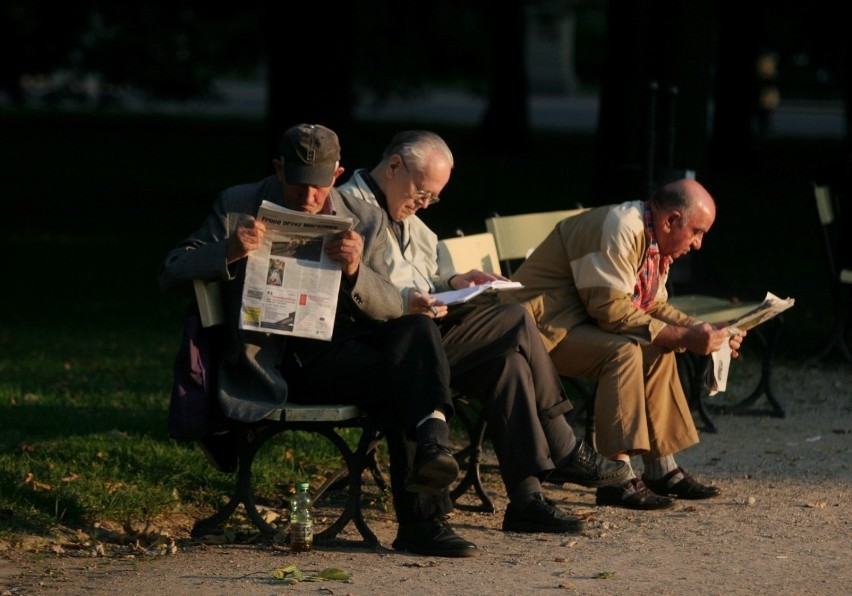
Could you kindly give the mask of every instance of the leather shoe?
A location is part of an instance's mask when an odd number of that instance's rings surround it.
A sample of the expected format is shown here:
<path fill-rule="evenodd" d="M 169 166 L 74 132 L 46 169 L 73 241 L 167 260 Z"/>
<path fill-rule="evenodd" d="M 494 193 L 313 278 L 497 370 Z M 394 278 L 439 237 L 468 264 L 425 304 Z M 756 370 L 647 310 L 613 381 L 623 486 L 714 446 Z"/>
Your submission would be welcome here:
<path fill-rule="evenodd" d="M 418 445 L 414 460 L 414 464 L 405 484 L 405 489 L 412 492 L 431 494 L 440 494 L 458 477 L 459 469 L 458 463 L 447 447 L 434 442 L 430 442 Z"/>
<path fill-rule="evenodd" d="M 503 531 L 524 532 L 572 533 L 578 533 L 585 529 L 585 521 L 577 517 L 568 514 L 558 508 L 552 500 L 546 498 L 542 493 L 536 493 L 530 503 L 523 507 L 510 502 L 505 512 L 502 527 Z"/>
<path fill-rule="evenodd" d="M 667 509 L 674 505 L 673 500 L 667 497 L 658 495 L 647 488 L 642 480 L 633 477 L 624 485 L 599 487 L 596 492 L 596 505 L 606 505 L 639 510 L 648 510 Z"/>
<path fill-rule="evenodd" d="M 478 556 L 479 551 L 476 545 L 463 539 L 453 531 L 445 517 L 439 515 L 429 519 L 420 521 L 410 524 L 400 524 L 396 537 L 392 544 L 393 550 L 404 551 L 430 556 L 453 557 L 457 558 Z"/>
<path fill-rule="evenodd" d="M 585 441 L 581 440 L 567 464 L 552 471 L 545 480 L 555 484 L 572 483 L 587 487 L 596 487 L 624 483 L 628 478 L 630 473 L 629 468 L 625 462 L 605 458 L 592 449 Z"/>
<path fill-rule="evenodd" d="M 711 498 L 718 495 L 722 492 L 718 487 L 702 484 L 689 475 L 681 468 L 677 468 L 661 479 L 655 480 L 651 480 L 643 476 L 644 483 L 654 492 L 660 495 L 674 496 L 683 499 L 697 500 Z M 676 482 L 671 483 L 672 478 L 678 474 L 682 475 L 682 479 Z"/>

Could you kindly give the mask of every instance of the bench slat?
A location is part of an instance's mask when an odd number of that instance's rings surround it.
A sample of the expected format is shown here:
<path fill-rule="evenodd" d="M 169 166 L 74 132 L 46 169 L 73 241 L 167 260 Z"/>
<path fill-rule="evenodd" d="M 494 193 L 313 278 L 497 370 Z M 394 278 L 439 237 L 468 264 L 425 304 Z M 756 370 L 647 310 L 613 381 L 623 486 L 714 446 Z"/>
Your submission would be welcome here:
<path fill-rule="evenodd" d="M 278 421 L 282 420 L 298 422 L 337 422 L 355 419 L 365 415 L 357 406 L 341 404 L 316 406 L 318 405 L 288 404 L 284 408 L 273 411 L 266 418 L 270 420 Z"/>

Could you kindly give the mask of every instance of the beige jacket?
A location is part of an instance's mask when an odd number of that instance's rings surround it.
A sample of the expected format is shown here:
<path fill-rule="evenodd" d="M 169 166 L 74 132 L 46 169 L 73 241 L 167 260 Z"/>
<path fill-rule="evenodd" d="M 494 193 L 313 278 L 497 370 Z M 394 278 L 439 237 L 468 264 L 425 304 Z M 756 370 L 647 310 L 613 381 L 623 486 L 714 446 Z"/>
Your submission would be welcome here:
<path fill-rule="evenodd" d="M 621 204 L 599 207 L 561 221 L 511 277 L 525 286 L 522 290 L 500 293 L 504 302 L 520 301 L 535 318 L 546 347 L 550 351 L 578 324 L 594 322 L 603 330 L 634 337 L 639 341 L 651 342 L 666 324 L 691 325 L 698 322 L 668 304 L 666 287 L 667 273 L 662 276 L 654 304 L 645 312 L 636 308 L 632 301 L 638 273 L 646 256 L 650 240 L 644 226 L 642 201 L 634 201 Z"/>

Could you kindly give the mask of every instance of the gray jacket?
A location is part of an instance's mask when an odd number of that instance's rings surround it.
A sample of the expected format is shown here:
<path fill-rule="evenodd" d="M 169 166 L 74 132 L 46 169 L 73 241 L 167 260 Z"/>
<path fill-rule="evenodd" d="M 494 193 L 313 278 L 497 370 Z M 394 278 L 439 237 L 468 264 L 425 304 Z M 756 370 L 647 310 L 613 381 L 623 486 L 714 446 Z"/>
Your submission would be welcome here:
<path fill-rule="evenodd" d="M 194 279 L 222 281 L 225 314 L 232 340 L 218 374 L 219 398 L 226 417 L 245 422 L 255 422 L 283 405 L 287 401 L 288 387 L 279 367 L 284 351 L 287 336 L 238 329 L 239 313 L 246 259 L 227 265 L 227 240 L 245 214 L 255 215 L 263 199 L 283 205 L 283 196 L 277 177 L 270 176 L 258 182 L 231 187 L 223 191 L 214 203 L 213 211 L 198 229 L 167 254 L 160 271 L 159 281 L 162 291 L 171 294 L 192 295 Z M 333 189 L 329 197 L 336 215 L 351 217 L 355 222 L 355 230 L 364 237 L 364 249 L 357 279 L 353 282 L 342 279 L 332 342 L 340 341 L 358 334 L 367 333 L 378 322 L 403 315 L 403 304 L 397 288 L 390 282 L 383 256 L 386 249 L 386 215 L 381 209 Z M 316 347 L 313 356 L 318 358 L 330 342 L 310 340 Z"/>

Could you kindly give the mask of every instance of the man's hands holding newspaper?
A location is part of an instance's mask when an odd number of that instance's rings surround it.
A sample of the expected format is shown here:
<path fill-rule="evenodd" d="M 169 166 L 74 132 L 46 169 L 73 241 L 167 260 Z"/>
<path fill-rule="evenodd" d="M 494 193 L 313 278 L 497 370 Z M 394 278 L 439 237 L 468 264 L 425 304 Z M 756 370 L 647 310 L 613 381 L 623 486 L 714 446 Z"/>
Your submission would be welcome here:
<path fill-rule="evenodd" d="M 227 263 L 230 264 L 245 257 L 252 251 L 256 250 L 260 247 L 264 237 L 266 229 L 266 225 L 261 221 L 250 215 L 243 215 L 238 222 L 234 232 L 227 240 Z"/>
<path fill-rule="evenodd" d="M 739 355 L 739 350 L 746 333 L 724 326 L 716 327 L 705 322 L 688 328 L 684 338 L 684 347 L 689 351 L 703 355 L 708 355 L 719 350 L 727 342 L 730 348 L 732 357 L 736 359 Z"/>
<path fill-rule="evenodd" d="M 700 355 L 708 355 L 718 351 L 723 345 L 727 344 L 731 352 L 731 356 L 735 358 L 739 356 L 739 351 L 746 332 L 739 332 L 731 336 L 731 328 L 719 328 L 707 323 L 701 323 L 687 327 L 679 327 L 675 325 L 669 325 L 663 328 L 654 341 L 655 344 L 674 349 L 684 349 Z"/>
<path fill-rule="evenodd" d="M 332 259 L 341 263 L 343 272 L 347 277 L 351 278 L 357 275 L 363 250 L 363 237 L 352 229 L 338 234 L 332 239 L 326 242 L 325 249 L 328 256 Z"/>
<path fill-rule="evenodd" d="M 229 264 L 247 256 L 251 252 L 261 247 L 266 231 L 266 225 L 261 221 L 247 214 L 237 224 L 234 234 L 228 238 L 228 247 L 227 260 Z M 325 244 L 326 253 L 331 259 L 341 263 L 343 273 L 351 278 L 357 275 L 363 250 L 363 236 L 352 230 L 339 233 L 339 234 Z"/>

